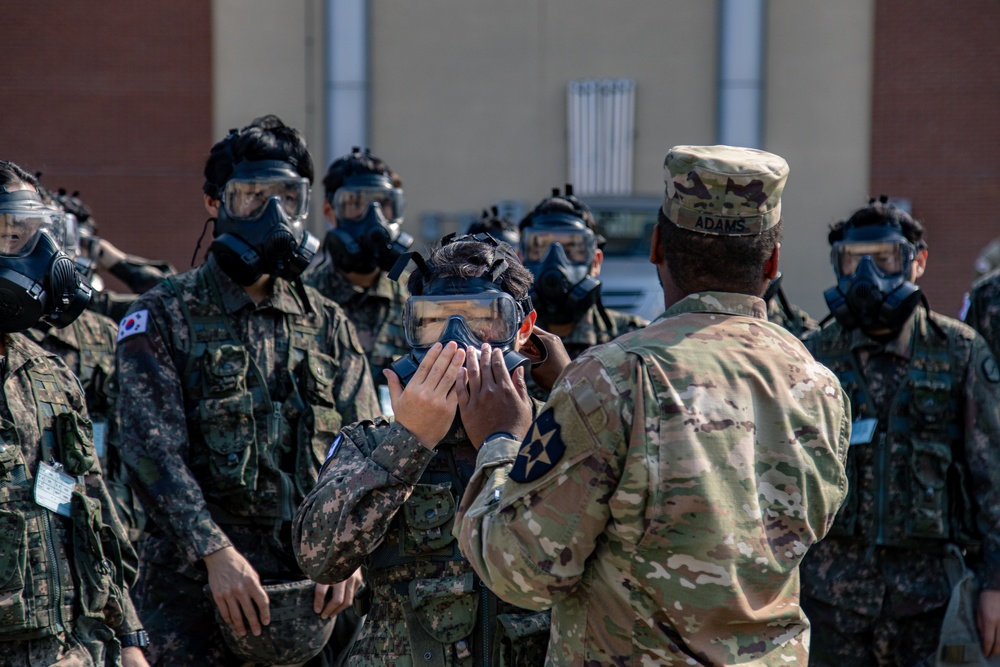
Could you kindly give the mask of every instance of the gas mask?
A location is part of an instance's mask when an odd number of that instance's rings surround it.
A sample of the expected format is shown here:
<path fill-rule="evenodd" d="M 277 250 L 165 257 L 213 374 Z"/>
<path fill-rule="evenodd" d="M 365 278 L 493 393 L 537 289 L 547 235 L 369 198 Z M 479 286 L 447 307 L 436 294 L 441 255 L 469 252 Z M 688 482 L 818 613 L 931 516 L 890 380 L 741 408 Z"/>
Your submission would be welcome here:
<path fill-rule="evenodd" d="M 521 247 L 524 264 L 535 276 L 531 296 L 541 321 L 546 324 L 567 324 L 577 321 L 598 300 L 601 282 L 596 278 L 589 275 L 597 247 L 596 236 L 581 219 L 568 214 L 554 213 L 536 216 L 522 232 Z"/>
<path fill-rule="evenodd" d="M 846 229 L 844 240 L 834 244 L 831 255 L 834 270 L 838 281 L 836 286 L 825 291 L 824 296 L 832 314 L 846 330 L 860 328 L 864 331 L 890 330 L 894 332 L 901 329 L 922 299 L 920 288 L 908 280 L 917 250 L 895 226 L 879 225 Z"/>
<path fill-rule="evenodd" d="M 46 206 L 36 192 L 27 190 L 9 192 L 0 188 L 0 332 L 14 332 L 26 330 L 44 319 L 59 328 L 67 326 L 83 312 L 91 297 L 91 289 L 77 272 L 73 260 L 61 250 L 57 238 L 61 235 L 62 213 Z"/>
<path fill-rule="evenodd" d="M 265 274 L 293 281 L 306 269 L 319 248 L 319 240 L 303 228 L 303 223 L 308 213 L 310 188 L 308 180 L 299 176 L 291 164 L 275 160 L 238 162 L 234 167 L 232 175 L 224 187 L 220 199 L 219 214 L 214 227 L 214 239 L 211 249 L 222 270 L 236 282 L 245 286 L 253 284 Z"/>
<path fill-rule="evenodd" d="M 373 201 L 367 204 L 365 215 L 358 220 L 345 220 L 337 217 L 337 227 L 327 232 L 326 243 L 331 259 L 338 270 L 347 273 L 370 274 L 379 269 L 386 271 L 390 270 L 402 254 L 410 248 L 414 241 L 413 237 L 400 229 L 399 222 L 386 220 L 379 202 Z"/>

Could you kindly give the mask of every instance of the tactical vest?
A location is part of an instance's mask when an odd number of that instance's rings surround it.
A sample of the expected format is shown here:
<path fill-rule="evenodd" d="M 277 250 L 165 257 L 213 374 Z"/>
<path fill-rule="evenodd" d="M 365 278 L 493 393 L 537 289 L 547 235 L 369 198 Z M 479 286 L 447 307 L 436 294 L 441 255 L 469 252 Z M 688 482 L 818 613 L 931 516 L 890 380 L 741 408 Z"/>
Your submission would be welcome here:
<path fill-rule="evenodd" d="M 849 492 L 829 535 L 860 540 L 874 545 L 937 550 L 949 541 L 965 545 L 973 543 L 973 505 L 968 492 L 962 421 L 963 372 L 970 359 L 960 358 L 955 339 L 957 334 L 947 322 L 937 321 L 948 335 L 944 337 L 929 329 L 928 321 L 919 317 L 914 323 L 912 355 L 907 374 L 892 401 L 886 424 L 880 419 L 869 443 L 852 444 L 848 452 L 847 467 Z M 850 334 L 837 327 L 827 327 L 807 343 L 817 360 L 833 370 L 851 399 L 854 422 L 879 416 L 869 394 L 858 360 L 850 348 Z M 860 487 L 863 476 L 859 460 L 864 455 L 873 463 L 874 489 Z"/>
<path fill-rule="evenodd" d="M 28 469 L 21 446 L 34 447 L 36 443 L 21 443 L 15 424 L 4 420 L 0 426 L 0 567 L 0 641 L 36 639 L 72 630 L 74 619 L 84 616 L 118 627 L 124 619 L 124 571 L 120 536 L 102 521 L 101 503 L 81 492 L 83 476 L 97 467 L 90 422 L 75 412 L 59 379 L 36 361 L 30 361 L 25 369 L 32 386 L 41 441 L 38 462 L 56 461 L 64 472 L 78 479 L 69 504 L 69 518 L 62 517 L 35 502 L 35 475 Z"/>
<path fill-rule="evenodd" d="M 336 407 L 336 384 L 339 362 L 325 353 L 325 311 L 313 307 L 306 314 L 285 314 L 290 349 L 276 351 L 288 361 L 279 372 L 279 385 L 285 385 L 285 396 L 272 396 L 267 388 L 265 370 L 257 367 L 244 342 L 237 337 L 224 310 L 218 285 L 208 271 L 197 271 L 193 290 L 200 298 L 187 302 L 184 289 L 173 276 L 166 281 L 176 296 L 190 333 L 190 347 L 182 378 L 191 447 L 189 466 L 200 484 L 214 518 L 220 524 L 233 523 L 291 521 L 298 503 L 316 483 L 318 471 L 329 447 L 340 431 L 342 419 Z"/>
<path fill-rule="evenodd" d="M 407 500 L 393 518 L 384 540 L 366 560 L 365 580 L 382 602 L 391 597 L 402 609 L 414 664 L 448 667 L 452 665 L 495 665 L 499 667 L 531 667 L 544 663 L 550 626 L 550 612 L 529 612 L 498 599 L 475 574 L 469 562 L 462 556 L 452 532 L 457 508 L 466 489 L 454 455 L 455 447 L 470 446 L 464 435 L 452 433 L 437 446 L 436 452 Z M 365 612 L 371 597 L 362 597 L 359 612 Z M 348 438 L 353 426 L 344 432 Z"/>

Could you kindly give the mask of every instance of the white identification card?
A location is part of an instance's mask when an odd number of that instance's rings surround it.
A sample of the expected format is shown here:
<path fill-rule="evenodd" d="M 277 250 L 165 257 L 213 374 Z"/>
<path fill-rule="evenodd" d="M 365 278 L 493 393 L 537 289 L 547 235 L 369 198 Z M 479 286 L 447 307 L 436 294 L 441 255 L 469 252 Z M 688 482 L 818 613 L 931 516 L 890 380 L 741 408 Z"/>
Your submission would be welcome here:
<path fill-rule="evenodd" d="M 379 385 L 377 388 L 379 402 L 383 416 L 390 420 L 392 420 L 394 413 L 391 402 L 389 387 L 386 385 Z"/>
<path fill-rule="evenodd" d="M 37 504 L 61 515 L 69 517 L 71 499 L 76 483 L 75 478 L 64 472 L 61 465 L 54 466 L 44 462 L 40 462 L 35 480 L 34 497 Z"/>
<path fill-rule="evenodd" d="M 96 451 L 98 457 L 102 462 L 105 460 L 106 448 L 106 438 L 107 424 L 104 420 L 100 421 L 95 420 L 93 423 L 93 438 Z"/>
<path fill-rule="evenodd" d="M 850 437 L 850 445 L 859 445 L 871 443 L 877 427 L 878 421 L 876 418 L 864 418 L 853 422 Z"/>

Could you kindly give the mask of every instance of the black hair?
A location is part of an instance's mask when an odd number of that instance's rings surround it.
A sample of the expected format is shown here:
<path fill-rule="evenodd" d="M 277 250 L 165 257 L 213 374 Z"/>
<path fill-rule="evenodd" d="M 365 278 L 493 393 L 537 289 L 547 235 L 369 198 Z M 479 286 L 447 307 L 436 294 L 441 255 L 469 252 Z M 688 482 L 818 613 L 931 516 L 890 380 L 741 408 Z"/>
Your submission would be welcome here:
<path fill-rule="evenodd" d="M 494 206 L 489 210 L 483 210 L 481 217 L 477 220 L 471 223 L 465 234 L 471 235 L 481 233 L 486 233 L 494 235 L 498 240 L 502 240 L 501 236 L 505 235 L 514 238 L 519 236 L 520 232 L 518 226 L 513 223 L 508 217 L 499 215 L 498 207 Z"/>
<path fill-rule="evenodd" d="M 30 185 L 37 190 L 39 185 L 38 180 L 35 176 L 27 172 L 13 162 L 7 161 L 0 161 L 0 187 L 5 187 L 9 185 L 20 185 L 25 184 Z"/>
<path fill-rule="evenodd" d="M 925 230 L 922 224 L 903 209 L 898 208 L 890 203 L 887 196 L 883 195 L 877 199 L 871 198 L 867 207 L 856 210 L 848 219 L 840 221 L 831 226 L 828 235 L 828 242 L 831 246 L 845 238 L 847 228 L 887 225 L 899 228 L 906 239 L 919 250 L 927 247 L 924 237 Z"/>
<path fill-rule="evenodd" d="M 354 176 L 370 174 L 375 175 L 384 175 L 392 181 L 394 187 L 401 188 L 403 183 L 398 175 L 392 171 L 386 162 L 380 158 L 371 154 L 370 149 L 363 150 L 359 147 L 353 147 L 351 153 L 337 159 L 329 165 L 323 180 L 326 198 L 331 197 L 335 191 L 341 187 Z"/>
<path fill-rule="evenodd" d="M 660 209 L 658 213 L 658 223 L 660 231 L 660 241 L 668 271 L 677 287 L 686 294 L 705 291 L 723 291 L 761 296 L 766 288 L 765 267 L 782 235 L 783 224 L 781 220 L 773 227 L 760 234 L 742 236 L 705 234 L 681 228 L 672 222 Z"/>
<path fill-rule="evenodd" d="M 505 243 L 492 244 L 478 240 L 471 236 L 463 236 L 453 239 L 446 239 L 444 243 L 433 250 L 425 263 L 425 267 L 411 273 L 408 282 L 409 292 L 414 295 L 421 295 L 429 283 L 438 279 L 451 277 L 470 278 L 481 276 L 499 260 L 507 262 L 507 267 L 500 274 L 499 288 L 520 302 L 527 297 L 534 277 L 521 263 L 512 247 Z"/>
<path fill-rule="evenodd" d="M 573 184 L 566 184 L 565 193 L 561 195 L 558 188 L 553 188 L 551 196 L 544 199 L 529 213 L 519 222 L 518 227 L 522 231 L 527 227 L 531 226 L 534 218 L 545 214 L 562 213 L 578 218 L 584 222 L 588 229 L 594 232 L 598 248 L 604 248 L 606 240 L 601 234 L 590 207 L 573 195 Z"/>
<path fill-rule="evenodd" d="M 203 185 L 203 193 L 214 199 L 218 199 L 221 190 L 230 177 L 235 163 L 245 160 L 279 160 L 292 164 L 299 175 L 312 183 L 314 178 L 313 163 L 304 138 L 301 132 L 284 124 L 279 117 L 271 114 L 256 119 L 240 130 L 232 129 L 226 137 L 213 145 L 204 168 L 205 181 Z"/>

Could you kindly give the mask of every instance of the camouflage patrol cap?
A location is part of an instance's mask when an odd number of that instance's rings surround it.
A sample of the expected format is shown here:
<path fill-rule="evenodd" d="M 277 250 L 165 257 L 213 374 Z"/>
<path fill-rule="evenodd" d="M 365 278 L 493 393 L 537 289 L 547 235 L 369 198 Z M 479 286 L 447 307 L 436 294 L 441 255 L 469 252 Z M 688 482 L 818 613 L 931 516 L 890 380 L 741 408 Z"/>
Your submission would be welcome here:
<path fill-rule="evenodd" d="M 781 195 L 788 173 L 788 165 L 781 156 L 755 149 L 718 145 L 714 146 L 676 146 L 667 153 L 664 162 L 665 197 L 662 209 L 665 216 L 679 227 L 700 233 L 716 235 L 756 235 L 774 227 L 781 218 Z"/>

